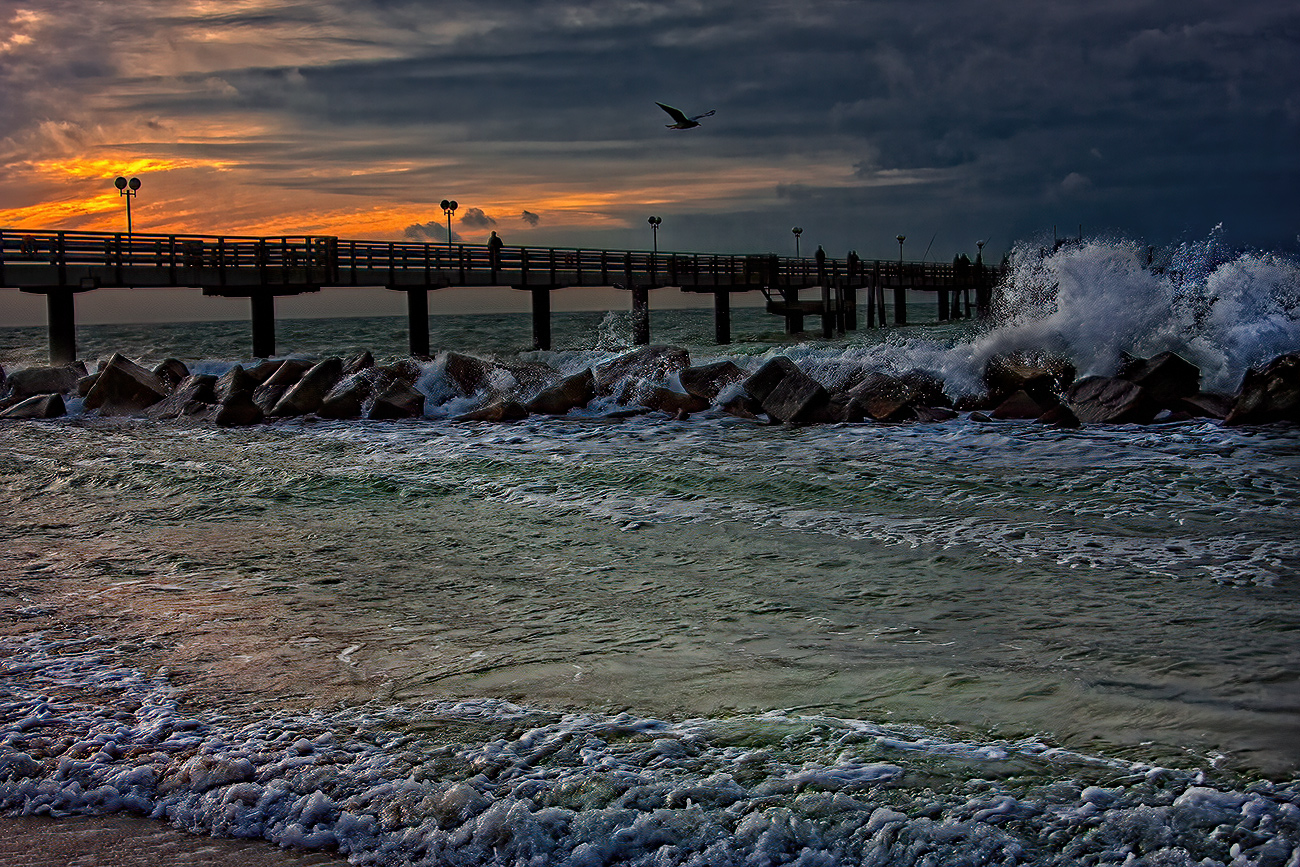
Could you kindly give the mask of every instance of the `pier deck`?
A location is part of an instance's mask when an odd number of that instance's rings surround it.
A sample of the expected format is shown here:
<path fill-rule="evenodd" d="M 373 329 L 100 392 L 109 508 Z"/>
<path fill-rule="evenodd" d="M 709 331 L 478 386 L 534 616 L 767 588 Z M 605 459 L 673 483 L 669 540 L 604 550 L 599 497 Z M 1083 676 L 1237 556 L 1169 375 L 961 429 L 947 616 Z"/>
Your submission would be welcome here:
<path fill-rule="evenodd" d="M 745 255 L 505 246 L 495 251 L 485 245 L 346 240 L 330 236 L 265 237 L 83 232 L 13 229 L 0 231 L 0 286 L 46 296 L 52 363 L 75 359 L 75 294 L 102 288 L 196 287 L 205 295 L 250 298 L 254 357 L 274 354 L 274 298 L 334 287 L 383 287 L 407 293 L 411 354 L 428 355 L 428 291 L 451 287 L 511 287 L 532 293 L 534 344 L 539 348 L 550 348 L 550 292 L 569 287 L 614 287 L 631 292 L 635 342 L 649 343 L 648 289 L 666 287 L 714 295 L 716 338 L 720 344 L 730 343 L 730 294 L 760 290 L 768 297 L 768 311 L 785 316 L 788 331 L 800 332 L 805 314 L 821 315 L 824 335 L 857 327 L 857 290 L 868 290 L 868 326 L 885 325 L 884 289 L 895 289 L 895 324 L 907 323 L 901 294 L 907 289 L 936 289 L 940 294 L 941 318 L 946 318 L 948 292 L 975 288 L 985 309 L 987 291 L 997 279 L 995 270 L 976 265 L 969 274 L 960 274 L 952 265 L 843 259 L 790 258 L 769 254 Z M 799 301 L 799 291 L 821 287 L 820 301 Z"/>

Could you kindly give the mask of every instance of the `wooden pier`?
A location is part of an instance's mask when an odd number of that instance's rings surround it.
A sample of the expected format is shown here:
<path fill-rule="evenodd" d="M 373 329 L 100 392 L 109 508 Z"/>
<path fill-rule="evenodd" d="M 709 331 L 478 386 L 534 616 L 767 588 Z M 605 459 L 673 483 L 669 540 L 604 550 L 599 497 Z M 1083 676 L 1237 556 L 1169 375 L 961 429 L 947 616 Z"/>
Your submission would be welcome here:
<path fill-rule="evenodd" d="M 715 334 L 718 344 L 730 344 L 730 294 L 760 290 L 767 298 L 767 311 L 784 316 L 788 333 L 801 333 L 806 315 L 821 316 L 823 337 L 857 328 L 858 290 L 867 290 L 867 327 L 885 326 L 885 289 L 894 289 L 894 324 L 906 324 L 905 293 L 908 288 L 939 291 L 941 320 L 949 317 L 949 297 L 965 290 L 969 314 L 973 289 L 977 310 L 986 311 L 997 271 L 978 265 L 965 274 L 954 265 L 841 259 L 786 258 L 770 254 L 746 255 L 524 247 L 346 240 L 328 236 L 265 237 L 102 233 L 12 229 L 0 231 L 0 286 L 46 296 L 51 363 L 59 364 L 76 359 L 74 295 L 102 288 L 196 287 L 205 295 L 249 298 L 254 358 L 274 355 L 274 298 L 319 291 L 322 287 L 384 287 L 407 295 L 411 355 L 429 355 L 428 291 L 451 287 L 510 287 L 531 293 L 535 348 L 550 349 L 550 292 L 569 287 L 613 287 L 630 292 L 635 344 L 649 344 L 649 289 L 667 287 L 714 296 Z M 799 300 L 801 290 L 820 288 L 820 299 Z"/>

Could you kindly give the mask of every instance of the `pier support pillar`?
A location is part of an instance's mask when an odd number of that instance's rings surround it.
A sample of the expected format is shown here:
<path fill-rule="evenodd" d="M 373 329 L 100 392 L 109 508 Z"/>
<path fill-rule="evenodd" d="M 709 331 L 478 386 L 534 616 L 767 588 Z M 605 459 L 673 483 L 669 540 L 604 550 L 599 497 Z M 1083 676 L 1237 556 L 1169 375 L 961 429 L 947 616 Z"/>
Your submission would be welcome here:
<path fill-rule="evenodd" d="M 274 296 L 270 290 L 250 294 L 251 310 L 252 340 L 253 346 L 252 353 L 254 358 L 269 358 L 275 355 Z"/>
<path fill-rule="evenodd" d="M 791 286 L 780 290 L 786 302 L 785 328 L 786 334 L 802 334 L 804 330 L 804 317 L 798 296 L 799 292 L 798 287 Z"/>
<path fill-rule="evenodd" d="M 947 287 L 941 286 L 937 288 L 938 300 L 938 318 L 940 322 L 947 321 L 951 318 L 949 298 L 949 291 Z"/>
<path fill-rule="evenodd" d="M 56 366 L 73 362 L 76 358 L 74 292 L 69 289 L 57 289 L 47 293 L 47 318 L 51 364 Z"/>
<path fill-rule="evenodd" d="M 831 301 L 832 296 L 831 289 L 829 282 L 824 281 L 821 287 L 822 303 L 821 319 L 822 325 L 822 338 L 827 339 L 834 337 L 834 323 L 835 313 Z"/>
<path fill-rule="evenodd" d="M 894 289 L 894 321 L 896 325 L 902 326 L 907 324 L 906 299 L 906 288 L 901 284 Z"/>
<path fill-rule="evenodd" d="M 531 299 L 534 349 L 541 350 L 551 350 L 551 299 L 549 287 L 531 287 Z"/>
<path fill-rule="evenodd" d="M 406 290 L 407 298 L 409 341 L 410 356 L 428 357 L 430 353 L 429 320 L 428 305 L 428 290 L 424 288 Z"/>
<path fill-rule="evenodd" d="M 632 294 L 633 344 L 639 346 L 648 345 L 650 341 L 649 300 L 647 286 L 633 286 Z"/>
<path fill-rule="evenodd" d="M 857 303 L 858 293 L 858 287 L 850 284 L 845 284 L 842 289 L 843 313 L 843 327 L 845 331 L 858 331 Z"/>
<path fill-rule="evenodd" d="M 718 345 L 729 345 L 731 341 L 731 326 L 730 293 L 726 290 L 719 289 L 714 291 L 715 341 Z"/>

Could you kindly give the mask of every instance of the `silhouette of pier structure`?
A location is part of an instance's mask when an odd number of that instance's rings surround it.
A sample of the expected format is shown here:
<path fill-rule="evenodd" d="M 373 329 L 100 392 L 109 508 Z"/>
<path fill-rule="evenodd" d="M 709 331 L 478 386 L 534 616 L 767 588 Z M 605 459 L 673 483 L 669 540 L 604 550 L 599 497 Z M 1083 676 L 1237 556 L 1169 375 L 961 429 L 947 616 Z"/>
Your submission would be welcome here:
<path fill-rule="evenodd" d="M 906 290 L 923 289 L 938 291 L 940 319 L 962 316 L 962 305 L 949 302 L 965 293 L 965 315 L 987 311 L 998 271 L 978 264 L 963 272 L 958 265 L 875 260 L 782 257 L 771 254 L 741 255 L 347 240 L 329 236 L 236 237 L 203 235 L 81 232 L 12 229 L 0 231 L 0 286 L 46 296 L 51 362 L 58 364 L 76 359 L 74 296 L 101 288 L 199 288 L 205 296 L 249 298 L 254 358 L 275 355 L 275 298 L 315 292 L 325 287 L 382 287 L 406 293 L 411 355 L 429 355 L 428 291 L 454 287 L 510 287 L 531 293 L 534 347 L 550 349 L 551 292 L 570 287 L 615 287 L 631 294 L 634 344 L 649 344 L 649 290 L 667 287 L 713 296 L 716 342 L 731 343 L 731 294 L 758 291 L 766 295 L 768 312 L 784 316 L 787 333 L 802 333 L 806 316 L 820 317 L 824 338 L 858 328 L 858 292 L 866 290 L 867 327 L 886 326 L 886 290 L 893 289 L 894 325 L 907 325 Z M 820 289 L 820 298 L 800 299 L 801 290 Z"/>

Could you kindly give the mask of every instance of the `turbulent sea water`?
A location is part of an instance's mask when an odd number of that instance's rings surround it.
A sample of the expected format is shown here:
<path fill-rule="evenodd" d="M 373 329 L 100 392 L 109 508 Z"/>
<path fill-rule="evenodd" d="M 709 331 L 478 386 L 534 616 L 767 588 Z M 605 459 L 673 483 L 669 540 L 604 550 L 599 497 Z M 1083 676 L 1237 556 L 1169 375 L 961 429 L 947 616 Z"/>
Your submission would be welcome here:
<path fill-rule="evenodd" d="M 429 399 L 425 418 L 403 422 L 295 420 L 243 429 L 72 414 L 64 419 L 1 426 L 0 803 L 0 831 L 38 850 L 52 835 L 136 834 L 155 862 L 204 864 L 210 837 L 267 841 L 229 856 L 250 864 L 499 865 L 914 865 L 999 864 L 1300 865 L 1300 429 L 1293 425 L 1229 428 L 1207 421 L 1062 430 L 1021 422 L 775 427 L 710 411 L 681 421 L 601 403 L 569 416 L 498 425 L 450 421 L 475 399 L 449 397 L 438 358 L 419 380 Z M 695 364 L 727 357 L 750 369 L 781 353 L 828 382 L 854 366 L 939 373 L 954 397 L 977 390 L 984 362 L 1001 351 L 1040 350 L 1071 356 L 1081 373 L 1110 372 L 1121 354 L 1177 350 L 1202 367 L 1205 388 L 1232 391 L 1246 368 L 1300 347 L 1300 288 L 1296 261 L 1274 254 L 1224 254 L 1210 240 L 1147 265 L 1144 247 L 1104 241 L 1018 256 L 993 325 L 918 326 L 796 342 L 760 311 L 736 311 L 733 346 L 711 347 L 711 311 L 663 311 L 651 322 L 655 341 L 687 346 Z M 556 315 L 554 352 L 527 352 L 528 316 L 434 317 L 433 345 L 508 361 L 533 360 L 572 372 L 627 351 L 626 313 Z M 176 355 L 203 373 L 248 360 L 246 323 L 81 327 L 78 342 L 90 360 L 116 350 L 145 363 Z M 282 353 L 402 355 L 403 319 L 281 321 Z M 0 330 L 0 362 L 8 369 L 42 361 L 41 329 Z M 203 836 L 176 840 L 137 830 L 167 824 Z"/>

